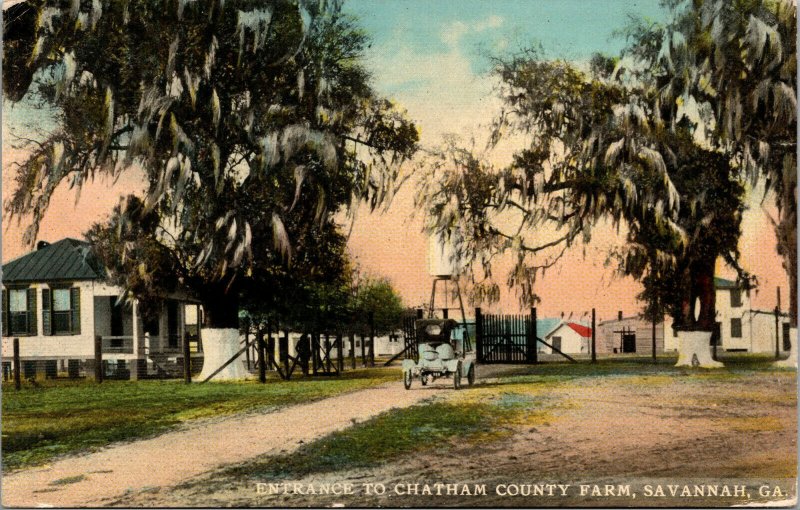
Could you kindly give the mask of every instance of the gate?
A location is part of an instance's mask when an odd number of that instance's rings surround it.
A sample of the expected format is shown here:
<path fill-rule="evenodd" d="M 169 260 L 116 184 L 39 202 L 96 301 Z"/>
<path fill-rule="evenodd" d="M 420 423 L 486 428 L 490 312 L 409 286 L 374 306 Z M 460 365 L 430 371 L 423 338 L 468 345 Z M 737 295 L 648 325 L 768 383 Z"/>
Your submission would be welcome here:
<path fill-rule="evenodd" d="M 419 309 L 413 314 L 408 314 L 403 317 L 403 332 L 404 346 L 403 350 L 390 358 L 383 366 L 388 366 L 394 361 L 402 357 L 406 359 L 413 359 L 416 363 L 418 360 L 418 350 L 416 332 L 415 321 L 423 318 L 423 311 Z"/>
<path fill-rule="evenodd" d="M 498 363 L 521 364 L 537 362 L 536 341 L 535 310 L 529 315 L 483 315 L 478 307 L 476 311 L 476 339 L 477 361 L 481 363 L 493 364 Z"/>
<path fill-rule="evenodd" d="M 538 342 L 550 348 L 554 352 L 574 363 L 575 359 L 564 353 L 557 347 L 546 342 L 537 336 L 536 319 L 536 308 L 532 308 L 530 315 L 483 315 L 480 308 L 476 308 L 475 312 L 476 328 L 476 351 L 478 363 L 495 364 L 533 364 L 538 362 L 537 346 Z"/>

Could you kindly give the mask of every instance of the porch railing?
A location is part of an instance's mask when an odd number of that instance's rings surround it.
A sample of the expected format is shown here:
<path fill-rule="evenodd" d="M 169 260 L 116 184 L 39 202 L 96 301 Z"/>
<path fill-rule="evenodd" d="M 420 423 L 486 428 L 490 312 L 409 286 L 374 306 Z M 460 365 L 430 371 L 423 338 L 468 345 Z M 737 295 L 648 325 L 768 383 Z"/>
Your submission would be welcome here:
<path fill-rule="evenodd" d="M 133 336 L 102 336 L 102 352 L 110 354 L 133 354 Z M 156 337 L 150 337 L 149 341 L 140 337 L 141 346 L 139 352 L 141 354 L 148 354 L 152 352 L 164 354 L 174 354 L 183 352 L 180 343 L 176 346 L 170 346 L 160 338 Z M 190 353 L 197 354 L 202 352 L 197 339 L 189 339 Z"/>
<path fill-rule="evenodd" d="M 106 353 L 129 354 L 133 353 L 133 336 L 102 336 L 102 352 Z"/>

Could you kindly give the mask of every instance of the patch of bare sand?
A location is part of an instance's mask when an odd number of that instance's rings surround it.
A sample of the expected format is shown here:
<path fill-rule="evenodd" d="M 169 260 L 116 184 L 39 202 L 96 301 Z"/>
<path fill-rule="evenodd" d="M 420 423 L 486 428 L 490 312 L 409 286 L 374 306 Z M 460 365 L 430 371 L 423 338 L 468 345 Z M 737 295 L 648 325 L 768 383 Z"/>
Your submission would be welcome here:
<path fill-rule="evenodd" d="M 666 497 L 646 501 L 627 498 L 525 497 L 498 496 L 493 489 L 497 484 L 520 483 L 560 483 L 581 484 L 673 482 L 677 481 L 717 483 L 740 479 L 786 480 L 796 477 L 796 392 L 794 374 L 764 372 L 722 379 L 676 375 L 641 377 L 580 378 L 546 391 L 545 399 L 556 403 L 544 421 L 514 424 L 511 436 L 501 441 L 477 444 L 452 443 L 446 454 L 429 451 L 397 460 L 380 467 L 310 476 L 296 481 L 302 483 L 350 482 L 361 488 L 362 483 L 383 483 L 388 489 L 384 496 L 367 496 L 360 490 L 353 496 L 297 495 L 257 495 L 254 484 L 268 480 L 207 477 L 188 487 L 153 493 L 140 493 L 116 504 L 191 506 L 381 506 L 557 506 L 568 505 L 727 506 L 742 499 L 723 498 L 686 500 Z M 416 483 L 486 483 L 487 496 L 400 496 L 393 493 L 393 486 Z"/>

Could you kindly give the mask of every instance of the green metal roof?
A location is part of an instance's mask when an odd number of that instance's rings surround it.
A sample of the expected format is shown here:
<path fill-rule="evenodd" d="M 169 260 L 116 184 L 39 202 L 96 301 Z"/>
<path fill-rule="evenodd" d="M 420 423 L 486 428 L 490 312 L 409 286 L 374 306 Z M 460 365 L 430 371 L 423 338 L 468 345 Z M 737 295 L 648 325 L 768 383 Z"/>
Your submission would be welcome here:
<path fill-rule="evenodd" d="M 718 277 L 714 277 L 715 289 L 734 289 L 741 288 L 741 286 L 737 285 L 735 281 Z"/>
<path fill-rule="evenodd" d="M 105 270 L 90 250 L 90 246 L 88 242 L 66 238 L 51 244 L 42 246 L 30 253 L 4 264 L 2 278 L 4 283 L 27 282 L 40 282 L 64 280 L 88 280 L 103 279 L 105 275 Z"/>
<path fill-rule="evenodd" d="M 562 320 L 558 318 L 537 318 L 537 336 L 540 338 L 544 338 L 552 332 L 561 324 Z"/>

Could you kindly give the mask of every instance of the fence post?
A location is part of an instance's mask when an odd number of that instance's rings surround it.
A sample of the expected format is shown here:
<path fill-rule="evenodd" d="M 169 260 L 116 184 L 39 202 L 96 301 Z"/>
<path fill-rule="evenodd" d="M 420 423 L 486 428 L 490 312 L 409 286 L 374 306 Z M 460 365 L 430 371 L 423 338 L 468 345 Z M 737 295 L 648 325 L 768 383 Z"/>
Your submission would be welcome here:
<path fill-rule="evenodd" d="M 20 355 L 19 338 L 13 338 L 13 360 L 14 382 L 15 389 L 18 391 L 21 389 L 21 370 Z"/>
<path fill-rule="evenodd" d="M 250 353 L 251 349 L 249 339 L 250 341 L 250 324 L 248 320 L 246 323 L 244 337 L 246 349 L 245 348 L 246 361 L 247 369 L 250 370 L 252 366 Z M 261 329 L 258 327 L 257 325 L 257 329 Z"/>
<path fill-rule="evenodd" d="M 369 314 L 370 338 L 370 348 L 369 352 L 370 366 L 373 367 L 375 366 L 375 331 L 374 312 L 370 311 Z"/>
<path fill-rule="evenodd" d="M 259 383 L 266 383 L 266 360 L 265 351 L 264 332 L 261 327 L 257 327 L 256 332 L 256 341 L 257 357 L 259 369 Z"/>
<path fill-rule="evenodd" d="M 183 334 L 182 337 L 183 346 L 184 366 L 184 381 L 187 385 L 191 383 L 191 357 L 190 346 L 185 334 Z"/>
<path fill-rule="evenodd" d="M 351 369 L 356 370 L 356 365 L 355 342 L 355 334 L 351 331 L 349 335 L 350 346 L 349 353 L 351 364 Z"/>
<path fill-rule="evenodd" d="M 362 367 L 366 367 L 367 366 L 366 359 L 365 334 L 364 336 L 363 331 L 362 329 L 361 340 L 361 351 Z"/>
<path fill-rule="evenodd" d="M 652 359 L 654 364 L 657 363 L 656 350 L 656 342 L 657 320 L 655 315 L 652 322 Z"/>
<path fill-rule="evenodd" d="M 475 307 L 475 326 L 476 344 L 476 359 L 478 363 L 482 363 L 484 361 L 483 354 L 483 319 L 482 312 L 480 307 Z"/>
<path fill-rule="evenodd" d="M 275 361 L 275 340 L 272 335 L 271 324 L 269 321 L 266 325 L 267 329 L 266 331 L 267 335 L 267 343 L 266 350 L 267 348 L 266 364 L 265 369 L 272 370 L 273 366 L 277 366 L 277 363 Z"/>
<path fill-rule="evenodd" d="M 336 336 L 337 356 L 337 369 L 340 374 L 343 370 L 344 363 L 343 356 L 343 337 L 341 332 L 337 332 Z"/>
<path fill-rule="evenodd" d="M 312 374 L 317 376 L 318 370 L 318 358 L 320 345 L 319 342 L 319 338 L 316 333 L 312 332 L 310 335 L 311 343 L 311 351 L 310 349 L 312 360 Z"/>
<path fill-rule="evenodd" d="M 592 308 L 592 317 L 591 340 L 591 362 L 596 364 L 596 313 L 595 308 Z"/>
<path fill-rule="evenodd" d="M 102 336 L 95 336 L 94 352 L 95 356 L 95 381 L 102 384 L 103 378 L 103 371 L 102 348 Z"/>
<path fill-rule="evenodd" d="M 537 308 L 532 306 L 531 311 L 531 321 L 532 343 L 532 354 L 531 358 L 534 363 L 538 363 L 538 339 L 537 316 Z"/>
<path fill-rule="evenodd" d="M 325 333 L 325 339 L 323 345 L 323 350 L 325 363 L 324 361 L 323 365 L 323 370 L 329 373 L 332 371 L 331 350 L 330 338 L 328 333 Z"/>
<path fill-rule="evenodd" d="M 288 355 L 289 357 L 288 346 L 288 334 L 282 337 L 280 335 L 280 331 L 277 332 L 278 338 L 279 348 L 279 356 L 280 362 L 284 365 L 285 375 L 286 379 L 289 380 L 289 362 Z"/>
<path fill-rule="evenodd" d="M 777 305 L 774 312 L 775 314 L 775 359 L 780 359 L 780 322 L 779 318 L 780 310 Z"/>

